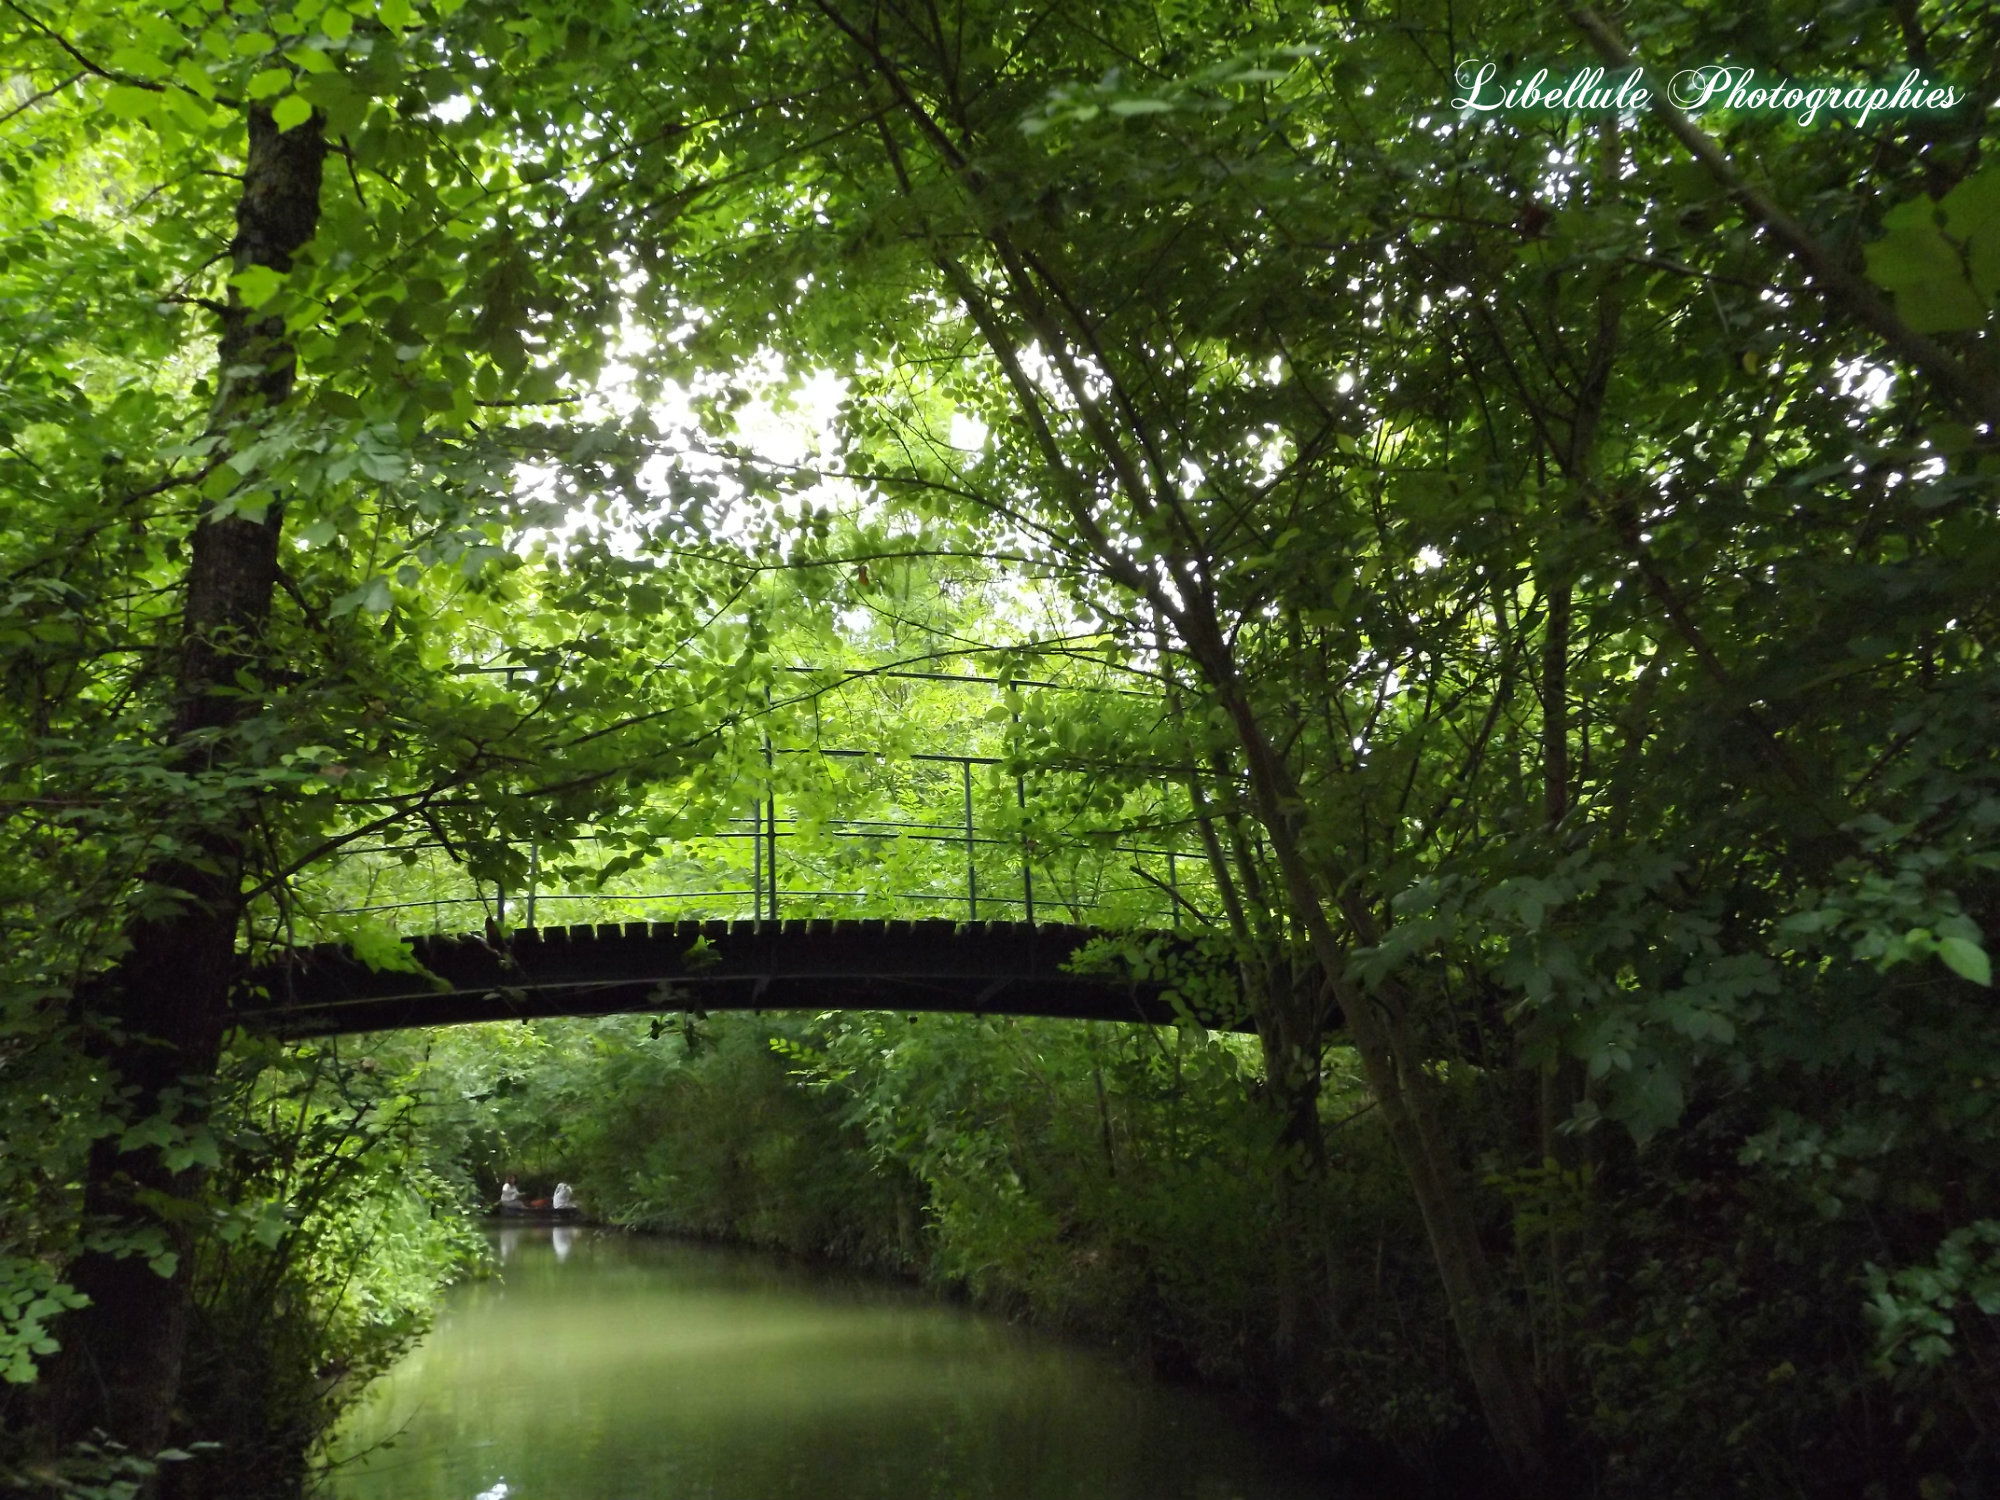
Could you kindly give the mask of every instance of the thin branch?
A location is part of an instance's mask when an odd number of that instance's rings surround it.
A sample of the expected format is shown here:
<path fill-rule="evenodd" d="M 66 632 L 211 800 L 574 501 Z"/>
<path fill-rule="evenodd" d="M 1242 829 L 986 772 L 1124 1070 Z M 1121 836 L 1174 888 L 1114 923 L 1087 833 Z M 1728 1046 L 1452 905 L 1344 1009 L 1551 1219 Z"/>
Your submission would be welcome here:
<path fill-rule="evenodd" d="M 78 72 L 60 83 L 33 94 L 12 109 L 0 114 L 0 124 L 3 124 L 36 105 L 68 89 L 88 75 L 84 72 Z"/>
<path fill-rule="evenodd" d="M 1137 865 L 1127 866 L 1131 872 L 1155 887 L 1165 892 L 1177 903 L 1203 924 L 1212 927 L 1218 925 L 1213 917 L 1203 912 L 1175 887 L 1169 885 Z"/>
<path fill-rule="evenodd" d="M 0 0 L 6 7 L 68 55 L 88 73 L 121 84 L 153 92 L 165 92 L 165 85 L 156 81 L 115 73 L 94 62 L 65 38 L 31 14 L 13 0 Z"/>

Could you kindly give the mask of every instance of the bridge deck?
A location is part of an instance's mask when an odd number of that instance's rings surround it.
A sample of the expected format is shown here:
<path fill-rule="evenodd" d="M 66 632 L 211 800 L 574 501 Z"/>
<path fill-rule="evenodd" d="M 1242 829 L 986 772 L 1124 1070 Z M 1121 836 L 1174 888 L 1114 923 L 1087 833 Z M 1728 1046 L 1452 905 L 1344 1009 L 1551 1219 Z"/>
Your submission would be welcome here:
<path fill-rule="evenodd" d="M 429 974 L 373 970 L 337 944 L 305 948 L 252 972 L 235 1018 L 250 1029 L 288 1038 L 481 1021 L 677 1010 L 861 1009 L 1019 1015 L 1169 1024 L 1187 1015 L 1165 997 L 1165 980 L 1069 973 L 1064 967 L 1086 942 L 1106 934 L 1089 929 L 1045 924 L 800 919 L 622 924 L 528 930 L 497 939 L 476 936 L 414 938 L 411 953 Z M 1198 1016 L 1198 1020 L 1233 1029 L 1250 1029 L 1243 1016 Z"/>

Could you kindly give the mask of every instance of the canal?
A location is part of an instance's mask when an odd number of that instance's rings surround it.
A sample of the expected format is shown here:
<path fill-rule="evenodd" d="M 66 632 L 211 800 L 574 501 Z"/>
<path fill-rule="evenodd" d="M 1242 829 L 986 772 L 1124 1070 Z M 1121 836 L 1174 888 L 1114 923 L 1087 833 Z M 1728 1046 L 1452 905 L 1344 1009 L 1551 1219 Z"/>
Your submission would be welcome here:
<path fill-rule="evenodd" d="M 353 1413 L 339 1436 L 329 1493 L 338 1500 L 1308 1500 L 1366 1500 L 1309 1472 L 1278 1438 L 1197 1393 L 1135 1379 L 1107 1357 L 897 1288 L 731 1251 L 582 1228 L 499 1230 L 500 1275 L 453 1289 L 434 1332 Z"/>

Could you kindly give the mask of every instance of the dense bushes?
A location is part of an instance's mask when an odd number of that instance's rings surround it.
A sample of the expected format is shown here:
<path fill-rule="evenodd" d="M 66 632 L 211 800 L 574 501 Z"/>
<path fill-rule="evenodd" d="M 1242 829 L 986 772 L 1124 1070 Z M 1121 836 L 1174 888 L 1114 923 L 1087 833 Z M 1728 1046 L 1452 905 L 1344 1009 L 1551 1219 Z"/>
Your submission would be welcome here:
<path fill-rule="evenodd" d="M 179 1400 L 164 1462 L 90 1441 L 58 1454 L 32 1448 L 26 1422 L 35 1386 L 17 1386 L 8 1405 L 8 1444 L 0 1454 L 0 1477 L 50 1495 L 115 1498 L 157 1472 L 157 1492 L 167 1500 L 228 1495 L 239 1500 L 294 1500 L 310 1477 L 315 1447 L 368 1380 L 388 1367 L 426 1330 L 439 1288 L 478 1262 L 481 1240 L 464 1215 L 465 1187 L 438 1169 L 445 1161 L 413 1089 L 415 1055 L 358 1056 L 333 1044 L 284 1049 L 246 1043 L 224 1063 L 209 1124 L 188 1133 L 183 1148 L 215 1161 L 201 1198 L 177 1209 L 205 1220 L 208 1231 L 194 1240 L 190 1319 Z M 36 1245 L 53 1258 L 92 1229 L 78 1220 L 75 1192 L 54 1177 L 34 1226 Z M 50 1164 L 79 1159 L 83 1143 L 53 1131 L 39 1146 Z M 91 1122 L 71 1113 L 65 1129 L 80 1136 Z"/>
<path fill-rule="evenodd" d="M 798 1030 L 794 1023 L 737 1017 L 715 1023 L 618 1016 L 604 1021 L 468 1028 L 436 1034 L 429 1078 L 440 1121 L 438 1134 L 490 1198 L 504 1172 L 518 1172 L 532 1189 L 565 1176 L 591 1215 L 619 1223 L 776 1248 L 894 1269 L 916 1264 L 916 1184 L 876 1172 L 832 1101 L 797 1086 L 771 1043 Z"/>
<path fill-rule="evenodd" d="M 187 1438 L 218 1444 L 214 1457 L 175 1468 L 169 1493 L 193 1498 L 226 1490 L 247 1500 L 282 1500 L 299 1492 L 315 1446 L 369 1379 L 385 1370 L 426 1331 L 440 1285 L 478 1263 L 483 1245 L 464 1213 L 464 1189 L 439 1172 L 408 1064 L 326 1045 L 244 1057 L 238 1092 L 225 1102 L 217 1121 L 229 1144 L 212 1189 L 228 1221 L 201 1242 L 182 1404 Z"/>

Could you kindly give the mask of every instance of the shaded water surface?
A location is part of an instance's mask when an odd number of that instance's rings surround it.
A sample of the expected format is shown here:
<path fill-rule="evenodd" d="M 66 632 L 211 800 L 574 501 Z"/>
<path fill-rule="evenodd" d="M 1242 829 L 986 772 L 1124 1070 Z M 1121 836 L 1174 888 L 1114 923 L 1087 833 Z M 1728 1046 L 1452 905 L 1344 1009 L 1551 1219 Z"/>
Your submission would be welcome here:
<path fill-rule="evenodd" d="M 1281 1445 L 1196 1394 L 1132 1379 L 1109 1360 L 901 1290 L 801 1271 L 761 1257 L 581 1229 L 501 1230 L 502 1276 L 454 1290 L 434 1332 L 351 1416 L 337 1452 L 360 1455 L 337 1470 L 330 1492 L 340 1500 L 1011 1500 L 1313 1500 L 1343 1494 L 1286 1459 Z"/>

